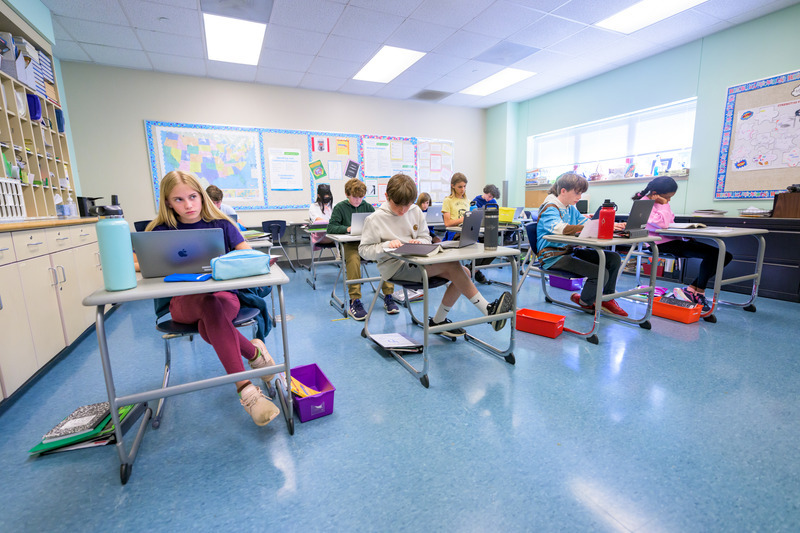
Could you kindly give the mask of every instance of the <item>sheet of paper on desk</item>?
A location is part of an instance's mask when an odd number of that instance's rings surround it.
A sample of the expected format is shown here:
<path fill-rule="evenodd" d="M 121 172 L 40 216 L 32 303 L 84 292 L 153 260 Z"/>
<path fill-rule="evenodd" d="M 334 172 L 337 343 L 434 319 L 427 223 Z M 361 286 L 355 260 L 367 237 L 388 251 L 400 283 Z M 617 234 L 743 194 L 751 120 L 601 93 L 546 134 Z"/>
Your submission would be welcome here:
<path fill-rule="evenodd" d="M 595 219 L 594 220 L 590 220 L 585 224 L 583 229 L 579 235 L 580 238 L 597 238 L 599 230 L 599 220 Z"/>
<path fill-rule="evenodd" d="M 723 227 L 708 227 L 704 228 L 698 228 L 698 230 L 704 233 L 721 234 L 727 233 L 731 232 L 735 230 L 735 228 Z"/>

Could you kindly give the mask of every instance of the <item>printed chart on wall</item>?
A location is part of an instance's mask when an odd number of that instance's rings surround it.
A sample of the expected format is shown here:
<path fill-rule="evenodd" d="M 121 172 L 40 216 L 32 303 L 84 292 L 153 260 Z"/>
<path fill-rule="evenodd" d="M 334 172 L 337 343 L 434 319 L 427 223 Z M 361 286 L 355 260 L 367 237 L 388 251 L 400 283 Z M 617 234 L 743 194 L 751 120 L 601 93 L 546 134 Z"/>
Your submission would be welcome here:
<path fill-rule="evenodd" d="M 373 203 L 382 201 L 385 197 L 385 190 L 386 184 L 391 176 L 398 173 L 407 174 L 417 181 L 416 159 L 417 155 L 416 146 L 416 139 L 403 137 L 372 136 L 364 135 L 362 138 L 361 157 L 363 164 L 362 175 L 367 188 L 366 200 Z"/>
<path fill-rule="evenodd" d="M 159 184 L 162 177 L 170 171 L 179 170 L 189 172 L 198 177 L 204 186 L 215 185 L 224 191 L 225 202 L 236 208 L 265 208 L 262 149 L 260 145 L 259 130 L 254 128 L 201 125 L 169 122 L 145 121 L 156 205 L 159 197 Z"/>
<path fill-rule="evenodd" d="M 717 199 L 758 198 L 768 198 L 784 190 L 789 185 L 800 182 L 800 71 L 789 73 L 728 88 L 715 194 Z"/>
<path fill-rule="evenodd" d="M 450 194 L 450 180 L 453 174 L 454 146 L 453 141 L 426 139 L 418 139 L 417 143 L 418 171 L 418 184 L 419 192 L 426 192 L 430 195 L 433 202 L 442 202 L 445 197 Z"/>
<path fill-rule="evenodd" d="M 312 184 L 311 189 L 312 195 L 311 202 L 315 201 L 317 186 L 322 183 L 326 183 L 330 186 L 335 203 L 345 199 L 344 184 L 347 180 L 360 176 L 361 162 L 360 155 L 360 135 L 350 134 L 336 134 L 328 132 L 308 132 L 308 151 L 311 155 L 309 165 Z"/>
<path fill-rule="evenodd" d="M 261 135 L 266 160 L 265 173 L 267 188 L 266 204 L 268 208 L 301 208 L 308 205 L 310 193 L 307 139 L 306 132 L 290 130 L 262 130 Z"/>

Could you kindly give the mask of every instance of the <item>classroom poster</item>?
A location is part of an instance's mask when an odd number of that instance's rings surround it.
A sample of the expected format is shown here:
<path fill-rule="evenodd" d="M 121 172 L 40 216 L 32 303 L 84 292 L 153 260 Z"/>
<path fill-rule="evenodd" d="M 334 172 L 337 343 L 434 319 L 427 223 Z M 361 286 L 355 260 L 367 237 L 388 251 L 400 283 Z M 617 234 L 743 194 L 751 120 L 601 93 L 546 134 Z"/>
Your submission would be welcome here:
<path fill-rule="evenodd" d="M 300 152 L 293 149 L 269 148 L 269 155 L 270 179 L 270 188 L 273 190 L 302 190 L 302 180 Z"/>
<path fill-rule="evenodd" d="M 320 160 L 315 160 L 317 161 L 310 162 L 309 165 L 311 171 L 311 175 L 313 176 L 315 180 L 321 179 L 326 177 L 327 175 L 325 168 Z"/>

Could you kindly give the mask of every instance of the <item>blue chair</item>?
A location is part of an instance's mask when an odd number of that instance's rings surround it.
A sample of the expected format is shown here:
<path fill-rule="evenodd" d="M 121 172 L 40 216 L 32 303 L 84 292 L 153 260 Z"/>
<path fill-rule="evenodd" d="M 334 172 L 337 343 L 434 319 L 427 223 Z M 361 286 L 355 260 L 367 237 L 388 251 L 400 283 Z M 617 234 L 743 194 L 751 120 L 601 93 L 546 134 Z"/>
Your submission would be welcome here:
<path fill-rule="evenodd" d="M 286 231 L 286 220 L 268 220 L 262 222 L 262 231 L 270 235 L 272 243 L 272 249 L 280 248 L 289 263 L 289 265 L 293 272 L 296 272 L 295 268 L 292 263 L 287 252 L 283 246 L 281 241 Z"/>

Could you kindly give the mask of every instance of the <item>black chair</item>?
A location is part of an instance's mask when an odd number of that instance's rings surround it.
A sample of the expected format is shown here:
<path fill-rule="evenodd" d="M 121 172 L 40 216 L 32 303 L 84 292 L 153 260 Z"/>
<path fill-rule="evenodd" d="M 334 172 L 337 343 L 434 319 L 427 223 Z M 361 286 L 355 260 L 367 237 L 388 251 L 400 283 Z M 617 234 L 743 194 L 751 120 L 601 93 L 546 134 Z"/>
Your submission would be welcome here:
<path fill-rule="evenodd" d="M 156 329 L 163 333 L 162 337 L 165 343 L 165 367 L 162 388 L 166 388 L 169 383 L 171 368 L 171 357 L 170 340 L 188 336 L 191 343 L 194 336 L 199 334 L 197 323 L 191 324 L 180 323 L 169 318 L 156 323 Z M 234 326 L 238 328 L 252 326 L 252 336 L 255 337 L 257 328 L 256 318 L 260 311 L 256 308 L 241 308 L 238 314 L 233 321 Z M 160 398 L 151 423 L 154 429 L 159 427 L 166 398 Z M 270 397 L 275 397 L 275 389 L 271 384 L 267 384 L 267 391 Z"/>
<path fill-rule="evenodd" d="M 136 232 L 141 232 L 145 231 L 146 226 L 152 221 L 150 220 L 142 220 L 138 221 L 134 221 L 134 227 Z"/>
<path fill-rule="evenodd" d="M 292 263 L 287 252 L 283 246 L 281 241 L 286 231 L 286 220 L 268 220 L 262 222 L 262 231 L 270 235 L 272 242 L 272 249 L 280 248 L 289 263 L 289 265 L 293 272 L 296 272 L 295 268 Z"/>

